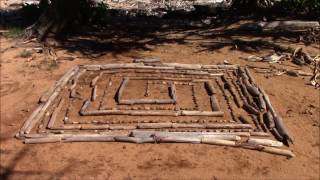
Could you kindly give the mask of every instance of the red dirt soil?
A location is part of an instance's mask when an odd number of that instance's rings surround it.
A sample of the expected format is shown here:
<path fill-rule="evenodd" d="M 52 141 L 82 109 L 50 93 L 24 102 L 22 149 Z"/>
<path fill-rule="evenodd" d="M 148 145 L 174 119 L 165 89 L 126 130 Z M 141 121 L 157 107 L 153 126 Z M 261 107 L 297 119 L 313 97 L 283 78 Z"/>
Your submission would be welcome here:
<path fill-rule="evenodd" d="M 149 179 L 279 179 L 319 179 L 320 175 L 319 166 L 319 135 L 320 119 L 319 91 L 307 84 L 309 78 L 295 77 L 284 75 L 267 78 L 262 74 L 252 73 L 258 84 L 264 88 L 269 95 L 272 103 L 279 115 L 283 117 L 284 123 L 295 142 L 290 148 L 296 154 L 296 158 L 288 159 L 284 157 L 261 152 L 221 146 L 192 144 L 141 144 L 119 143 L 61 143 L 26 145 L 14 137 L 25 120 L 32 112 L 37 105 L 38 98 L 51 86 L 71 67 L 78 64 L 95 64 L 131 62 L 134 57 L 158 58 L 165 62 L 212 64 L 222 63 L 226 59 L 231 63 L 267 66 L 267 63 L 249 62 L 243 59 L 253 54 L 258 55 L 264 55 L 270 52 L 269 50 L 261 50 L 255 53 L 250 53 L 227 47 L 215 50 L 204 50 L 198 45 L 203 41 L 193 37 L 188 43 L 182 44 L 173 43 L 153 44 L 145 44 L 149 50 L 135 49 L 124 51 L 118 53 L 108 52 L 97 58 L 77 58 L 73 61 L 67 61 L 61 60 L 57 67 L 44 61 L 44 54 L 32 53 L 33 59 L 16 57 L 24 49 L 35 47 L 34 43 L 10 48 L 17 41 L 1 37 L 1 145 L 0 149 L 1 157 L 1 173 L 3 178 L 14 179 Z M 69 52 L 63 49 L 56 49 L 58 57 L 67 54 L 81 56 L 80 52 Z M 319 54 L 319 46 L 309 46 L 304 49 L 313 54 Z M 282 39 L 277 41 L 280 45 L 305 46 Z M 284 64 L 279 66 L 288 67 Z M 208 39 L 203 43 L 208 43 Z"/>

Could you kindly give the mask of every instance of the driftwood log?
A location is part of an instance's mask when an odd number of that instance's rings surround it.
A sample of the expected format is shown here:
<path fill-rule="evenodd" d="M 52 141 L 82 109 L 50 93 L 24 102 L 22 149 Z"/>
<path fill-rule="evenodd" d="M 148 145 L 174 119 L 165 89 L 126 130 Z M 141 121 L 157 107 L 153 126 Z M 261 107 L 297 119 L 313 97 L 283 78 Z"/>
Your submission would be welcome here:
<path fill-rule="evenodd" d="M 210 98 L 211 107 L 212 111 L 220 111 L 220 107 L 218 102 L 215 96 L 213 95 L 211 95 Z"/>
<path fill-rule="evenodd" d="M 102 75 L 102 73 L 101 73 L 93 79 L 92 80 L 90 86 L 93 87 L 95 86 L 98 80 Z"/>
<path fill-rule="evenodd" d="M 171 136 L 169 135 L 176 136 L 180 136 L 178 135 L 187 136 L 240 136 L 249 137 L 250 135 L 250 133 L 246 132 L 167 132 L 163 131 L 141 130 L 134 130 L 130 132 L 130 135 L 135 137 L 136 136 L 149 136 L 153 135 L 160 136 Z"/>
<path fill-rule="evenodd" d="M 125 100 L 121 100 L 123 99 L 119 100 L 118 104 L 125 105 L 143 104 L 173 104 L 177 102 L 173 99 L 139 99 Z"/>
<path fill-rule="evenodd" d="M 220 145 L 231 146 L 236 146 L 236 142 L 234 141 L 226 140 L 216 139 L 204 137 L 205 138 L 201 138 L 201 143 L 206 144 Z"/>
<path fill-rule="evenodd" d="M 169 143 L 201 143 L 201 139 L 197 137 L 192 137 L 188 136 L 190 137 L 174 136 L 165 136 L 163 137 L 156 137 L 154 138 L 158 141 L 156 142 Z"/>
<path fill-rule="evenodd" d="M 122 142 L 140 143 L 150 143 L 155 142 L 154 138 L 146 137 L 136 137 L 120 136 L 116 136 L 114 137 L 115 141 Z"/>
<path fill-rule="evenodd" d="M 59 142 L 61 141 L 61 137 L 44 137 L 42 138 L 28 138 L 24 139 L 24 143 L 27 144 L 32 144 L 47 143 L 54 143 Z"/>
<path fill-rule="evenodd" d="M 269 153 L 279 155 L 285 156 L 289 158 L 295 157 L 294 153 L 292 151 L 284 149 L 280 149 L 275 147 L 270 147 L 261 145 L 257 145 L 247 144 L 245 143 L 240 145 L 241 147 L 249 149 L 256 150 Z"/>
<path fill-rule="evenodd" d="M 243 106 L 243 103 L 236 92 L 235 88 L 232 85 L 230 81 L 229 83 L 229 81 L 225 76 L 221 76 L 222 79 L 225 84 L 225 88 L 229 90 L 229 91 L 233 97 L 234 100 L 236 104 L 239 108 Z"/>
<path fill-rule="evenodd" d="M 275 128 L 275 125 L 273 117 L 269 111 L 263 115 L 264 121 L 264 122 L 269 129 Z"/>
<path fill-rule="evenodd" d="M 268 96 L 262 88 L 260 88 L 260 90 L 264 97 L 266 104 L 267 107 L 273 116 L 276 128 L 279 133 L 283 138 L 284 144 L 285 142 L 287 146 L 288 144 L 288 142 L 294 143 L 291 137 L 289 135 L 287 130 L 284 126 L 282 120 L 276 113 L 273 108 L 271 104 Z"/>
<path fill-rule="evenodd" d="M 91 96 L 91 101 L 95 101 L 95 100 L 97 96 L 97 85 L 94 85 L 92 89 Z"/>
<path fill-rule="evenodd" d="M 224 116 L 224 112 L 220 111 L 214 111 L 216 112 L 208 111 L 187 111 L 181 110 L 183 111 L 180 111 L 182 116 L 209 116 L 218 117 L 222 117 Z"/>
<path fill-rule="evenodd" d="M 244 68 L 244 69 L 251 84 L 256 85 L 257 85 L 252 75 L 247 67 Z"/>
<path fill-rule="evenodd" d="M 63 86 L 66 85 L 66 84 L 70 79 L 73 75 L 79 71 L 79 67 L 77 66 L 71 69 L 58 81 L 57 81 L 55 85 L 51 88 L 42 96 L 41 97 L 39 100 L 40 103 L 44 103 L 44 102 L 48 101 L 48 98 L 49 100 L 50 96 L 52 96 L 54 92 L 60 91 Z"/>
<path fill-rule="evenodd" d="M 200 138 L 207 137 L 226 140 L 240 141 L 241 139 L 241 137 L 237 135 L 229 134 L 225 134 L 219 133 L 221 134 L 215 133 L 209 133 L 183 132 L 170 132 L 152 131 L 132 131 L 130 134 L 130 136 L 137 137 L 169 137 L 167 136 L 174 137 L 196 137 Z"/>
<path fill-rule="evenodd" d="M 285 30 L 292 31 L 304 31 L 311 28 L 320 28 L 319 22 L 315 21 L 306 21 L 292 20 L 290 21 L 277 21 L 265 22 L 261 22 L 258 24 L 262 29 L 264 31 Z"/>
<path fill-rule="evenodd" d="M 249 120 L 243 116 L 241 115 L 239 115 L 238 118 L 240 121 L 241 122 L 245 124 L 251 124 Z"/>
<path fill-rule="evenodd" d="M 131 79 L 127 78 L 124 78 L 123 81 L 122 81 L 119 89 L 116 96 L 117 98 L 116 99 L 118 103 L 120 102 L 122 95 L 123 92 L 126 85 L 129 81 Z"/>
<path fill-rule="evenodd" d="M 62 142 L 111 142 L 115 141 L 114 138 L 114 136 L 108 135 L 75 135 L 77 136 L 72 136 L 66 137 L 62 139 Z"/>
<path fill-rule="evenodd" d="M 158 59 L 152 58 L 148 58 L 150 59 L 134 59 L 133 62 L 136 63 L 158 63 L 162 62 Z"/>
<path fill-rule="evenodd" d="M 249 144 L 262 145 L 266 146 L 279 147 L 283 146 L 283 143 L 281 142 L 268 139 L 259 139 L 250 137 L 248 140 L 248 142 Z"/>
<path fill-rule="evenodd" d="M 259 112 L 257 109 L 245 102 L 243 105 L 243 109 L 247 111 L 247 112 L 251 114 L 258 115 L 260 114 L 260 110 Z"/>
<path fill-rule="evenodd" d="M 217 93 L 216 92 L 216 91 L 212 83 L 210 82 L 212 81 L 207 81 L 203 84 L 205 85 L 205 89 L 206 89 L 209 96 L 211 96 Z"/>
<path fill-rule="evenodd" d="M 58 102 L 58 106 L 53 110 L 53 113 L 52 113 L 50 118 L 48 122 L 47 128 L 51 129 L 54 125 L 54 124 L 59 112 L 61 111 L 62 106 L 64 102 L 64 100 L 61 96 Z"/>
<path fill-rule="evenodd" d="M 38 114 L 37 114 L 29 121 L 27 121 L 25 122 L 29 124 L 26 124 L 26 128 L 24 129 L 20 129 L 25 131 L 23 132 L 27 134 L 30 133 L 35 124 L 37 123 L 44 114 L 47 109 L 59 94 L 59 92 L 55 91 L 44 104 L 39 111 Z"/>

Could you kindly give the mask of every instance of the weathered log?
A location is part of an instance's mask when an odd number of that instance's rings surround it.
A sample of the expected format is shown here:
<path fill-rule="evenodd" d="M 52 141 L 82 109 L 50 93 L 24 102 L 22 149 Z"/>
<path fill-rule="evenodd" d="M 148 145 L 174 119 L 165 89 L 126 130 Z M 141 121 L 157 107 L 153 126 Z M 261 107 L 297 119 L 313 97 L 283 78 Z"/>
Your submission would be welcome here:
<path fill-rule="evenodd" d="M 209 129 L 252 129 L 252 128 L 251 124 L 227 124 L 223 123 L 223 124 L 214 123 L 212 124 L 206 124 L 206 128 Z"/>
<path fill-rule="evenodd" d="M 275 31 L 279 30 L 296 31 L 306 31 L 307 29 L 314 28 L 318 28 L 320 27 L 319 22 L 315 21 L 305 21 L 295 20 L 292 20 L 288 21 L 278 21 L 264 22 L 260 22 L 255 25 L 260 28 L 264 31 Z"/>
<path fill-rule="evenodd" d="M 255 136 L 268 137 L 270 136 L 270 134 L 263 132 L 258 132 L 260 131 L 257 132 L 254 131 L 250 132 L 251 137 L 252 136 Z"/>
<path fill-rule="evenodd" d="M 172 128 L 204 128 L 207 127 L 203 124 L 190 124 L 176 123 L 172 123 Z"/>
<path fill-rule="evenodd" d="M 69 80 L 74 74 L 78 72 L 79 68 L 77 65 L 76 67 L 75 67 L 71 69 L 66 73 L 64 75 L 59 81 L 57 81 L 55 85 L 51 88 L 42 96 L 41 97 L 39 100 L 40 103 L 43 103 L 47 101 L 50 97 L 51 96 L 52 96 L 54 92 L 59 91 L 60 91 L 61 87 L 63 87 Z"/>
<path fill-rule="evenodd" d="M 95 86 L 99 78 L 101 77 L 102 73 L 101 73 L 93 79 L 92 80 L 90 86 L 93 87 Z"/>
<path fill-rule="evenodd" d="M 170 96 L 174 102 L 174 104 L 177 102 L 176 89 L 175 85 L 172 83 L 170 85 L 170 91 L 169 92 Z"/>
<path fill-rule="evenodd" d="M 44 104 L 36 116 L 29 122 L 27 123 L 29 123 L 24 132 L 25 133 L 27 134 L 30 133 L 30 132 L 34 126 L 40 119 L 44 114 L 47 109 L 59 94 L 59 92 L 55 91 Z"/>
<path fill-rule="evenodd" d="M 93 89 L 92 87 L 91 97 L 91 101 L 95 101 L 95 100 L 97 96 L 97 85 L 94 85 Z"/>
<path fill-rule="evenodd" d="M 128 63 L 124 64 L 123 68 L 147 68 L 151 66 L 146 66 L 142 63 Z"/>
<path fill-rule="evenodd" d="M 268 132 L 268 129 L 265 123 L 264 124 L 263 113 L 262 113 L 257 117 L 259 118 L 259 122 L 264 132 Z"/>
<path fill-rule="evenodd" d="M 172 63 L 163 63 L 164 66 L 174 67 L 180 69 L 178 68 L 189 69 L 201 69 L 202 65 L 198 64 L 188 64 Z"/>
<path fill-rule="evenodd" d="M 245 102 L 246 103 L 244 103 L 242 108 L 248 112 L 248 113 L 252 114 L 259 115 L 260 113 L 257 109 Z"/>
<path fill-rule="evenodd" d="M 175 137 L 169 136 L 165 136 L 167 137 L 156 137 L 157 142 L 174 143 L 201 143 L 201 138 L 195 137 L 187 137 L 173 136 Z"/>
<path fill-rule="evenodd" d="M 252 75 L 247 67 L 244 68 L 244 69 L 248 77 L 251 84 L 256 85 L 257 85 Z"/>
<path fill-rule="evenodd" d="M 46 133 L 42 133 L 34 134 L 36 133 L 32 133 L 30 134 L 26 134 L 25 133 L 24 138 L 40 138 L 55 137 L 59 137 L 61 138 L 67 134 L 62 135 L 64 134 L 56 134 Z"/>
<path fill-rule="evenodd" d="M 105 124 L 101 125 L 102 124 L 98 125 L 86 124 L 82 124 L 81 127 L 82 130 L 98 130 L 105 129 L 109 129 L 109 125 Z"/>
<path fill-rule="evenodd" d="M 123 92 L 126 85 L 129 81 L 130 80 L 127 76 L 126 79 L 125 77 L 121 83 L 120 87 L 117 93 L 116 99 L 118 103 L 120 102 L 122 95 Z"/>
<path fill-rule="evenodd" d="M 130 132 L 130 135 L 135 137 L 142 136 L 148 136 L 146 137 L 155 136 L 199 136 L 203 137 L 207 136 L 211 136 L 219 138 L 221 137 L 222 139 L 225 138 L 227 139 L 230 135 L 230 138 L 235 140 L 239 140 L 240 139 L 236 136 L 240 136 L 249 137 L 250 135 L 250 133 L 246 132 L 170 132 L 156 131 L 138 130 L 134 130 Z"/>
<path fill-rule="evenodd" d="M 103 64 L 105 65 L 101 65 L 101 70 L 105 70 L 116 69 L 122 68 L 124 65 L 125 64 Z"/>
<path fill-rule="evenodd" d="M 178 116 L 179 114 L 178 112 L 168 111 L 128 111 L 130 112 L 126 115 L 139 116 L 143 115 L 148 116 Z"/>
<path fill-rule="evenodd" d="M 142 76 L 144 77 L 131 76 L 133 77 L 129 77 L 132 79 L 137 80 L 164 80 L 179 81 L 192 81 L 193 78 L 191 77 L 164 77 L 160 76 L 156 77 L 148 77 Z"/>
<path fill-rule="evenodd" d="M 161 138 L 164 137 L 182 137 L 187 138 L 191 137 L 200 139 L 203 138 L 219 139 L 226 140 L 238 141 L 241 140 L 241 137 L 237 135 L 223 134 L 202 134 L 178 132 L 160 132 L 154 131 L 153 133 L 140 131 L 138 131 L 129 135 L 136 137 L 155 137 L 155 139 Z"/>
<path fill-rule="evenodd" d="M 245 143 L 240 144 L 239 146 L 247 149 L 256 150 L 269 153 L 278 155 L 282 155 L 287 157 L 290 158 L 295 157 L 295 156 L 292 151 L 284 149 L 280 149 L 278 148 L 265 146 L 261 145 L 257 145 Z"/>
<path fill-rule="evenodd" d="M 114 136 L 110 135 L 91 135 L 87 134 L 89 135 L 77 135 L 65 137 L 62 140 L 62 142 L 111 142 L 115 141 L 114 138 Z"/>
<path fill-rule="evenodd" d="M 251 114 L 250 116 L 258 131 L 262 131 L 263 130 L 262 127 L 261 127 L 257 117 L 256 116 Z"/>
<path fill-rule="evenodd" d="M 184 116 L 209 116 L 218 117 L 222 117 L 224 116 L 224 112 L 220 111 L 210 112 L 212 111 L 187 111 L 183 110 L 182 112 L 181 110 L 181 115 Z"/>
<path fill-rule="evenodd" d="M 101 66 L 103 65 L 97 65 L 99 64 L 95 65 L 82 65 L 83 68 L 89 71 L 97 71 L 101 70 Z"/>
<path fill-rule="evenodd" d="M 270 112 L 269 111 L 265 113 L 263 117 L 264 119 L 264 123 L 266 124 L 269 129 L 275 128 L 275 125 L 274 120 Z"/>
<path fill-rule="evenodd" d="M 245 71 L 243 67 L 239 67 L 237 73 L 238 71 L 238 75 L 244 80 L 249 80 L 249 77 L 248 77 L 246 72 Z"/>
<path fill-rule="evenodd" d="M 234 141 L 226 140 L 216 139 L 205 137 L 203 138 L 201 138 L 201 143 L 204 144 L 208 144 L 219 145 L 232 146 L 236 146 L 236 142 Z"/>
<path fill-rule="evenodd" d="M 173 68 L 171 69 L 134 69 L 134 72 L 137 73 L 148 73 L 157 74 L 157 76 L 159 76 L 158 74 L 169 74 L 180 75 L 178 74 L 185 75 L 191 75 L 208 76 L 217 76 L 218 74 L 214 73 L 213 74 L 206 71 L 200 70 L 178 70 Z M 158 66 L 154 66 L 152 67 L 156 67 Z M 218 73 L 221 74 L 222 76 L 222 73 Z"/>
<path fill-rule="evenodd" d="M 266 103 L 265 102 L 262 94 L 260 94 L 258 98 L 258 103 L 257 103 L 259 107 L 261 112 L 265 112 L 267 108 L 266 107 Z"/>
<path fill-rule="evenodd" d="M 270 128 L 270 131 L 278 141 L 283 141 L 283 138 L 279 133 L 276 128 L 272 128 L 271 130 Z"/>
<path fill-rule="evenodd" d="M 283 138 L 285 144 L 288 145 L 288 141 L 292 143 L 293 143 L 293 141 L 284 125 L 283 124 L 282 119 L 279 117 L 278 116 L 274 110 L 271 104 L 268 96 L 262 88 L 260 88 L 260 90 L 264 97 L 267 107 L 270 111 L 274 118 L 275 125 L 277 130 L 279 133 Z"/>
<path fill-rule="evenodd" d="M 70 124 L 72 125 L 67 125 L 52 127 L 50 127 L 50 130 L 80 130 L 81 129 L 81 125 L 79 124 Z"/>
<path fill-rule="evenodd" d="M 64 100 L 61 96 L 58 102 L 58 106 L 53 110 L 53 113 L 52 113 L 50 118 L 48 122 L 47 128 L 49 128 L 49 129 L 53 127 L 54 124 L 58 114 L 61 110 L 62 106 L 64 102 Z"/>
<path fill-rule="evenodd" d="M 44 105 L 45 104 L 42 104 L 38 106 L 39 107 L 35 109 L 29 117 L 24 123 L 22 127 L 21 128 L 20 132 L 19 133 L 21 137 L 25 132 L 25 131 L 27 128 L 31 123 L 35 117 L 39 114 L 42 109 Z"/>
<path fill-rule="evenodd" d="M 146 59 L 134 59 L 133 62 L 136 63 L 158 63 L 162 62 L 158 59 L 153 58 L 150 58 Z"/>
<path fill-rule="evenodd" d="M 248 91 L 251 95 L 255 97 L 259 97 L 260 93 L 258 89 L 259 88 L 257 88 L 252 85 L 246 85 L 246 87 Z"/>
<path fill-rule="evenodd" d="M 216 92 L 216 91 L 214 87 L 211 82 L 212 81 L 207 81 L 204 83 L 205 87 L 205 88 L 209 96 L 211 96 L 217 93 Z"/>
<path fill-rule="evenodd" d="M 289 150 L 281 149 L 270 147 L 265 147 L 265 145 L 261 151 L 270 153 L 280 155 L 282 155 L 290 158 L 295 157 L 294 153 L 293 152 Z"/>
<path fill-rule="evenodd" d="M 86 110 L 90 104 L 90 102 L 91 101 L 88 100 L 84 101 L 84 102 L 79 112 L 80 115 L 86 115 L 87 114 Z"/>
<path fill-rule="evenodd" d="M 141 123 L 137 125 L 137 128 L 142 129 L 151 129 L 166 128 L 170 128 L 172 127 L 172 123 L 170 122 L 166 122 L 168 123 Z"/>
<path fill-rule="evenodd" d="M 90 111 L 84 112 L 86 111 L 80 111 L 80 115 L 85 116 L 94 116 L 111 115 L 123 115 L 140 116 L 178 116 L 179 114 L 178 112 L 168 111 L 145 111 L 125 110 L 97 110 L 95 111 Z M 83 107 L 85 107 L 84 105 Z"/>
<path fill-rule="evenodd" d="M 76 92 L 76 90 L 75 89 L 71 89 L 70 92 L 69 98 L 76 98 L 77 97 Z"/>
<path fill-rule="evenodd" d="M 238 119 L 243 123 L 247 124 L 251 124 L 249 120 L 243 116 L 241 115 L 237 117 L 239 118 Z"/>
<path fill-rule="evenodd" d="M 232 85 L 226 77 L 222 76 L 221 77 L 225 84 L 225 86 L 230 92 L 233 97 L 234 100 L 236 104 L 239 108 L 243 106 L 243 103 L 236 92 L 236 91 Z"/>
<path fill-rule="evenodd" d="M 205 69 L 230 69 L 235 70 L 239 68 L 239 65 L 202 65 L 202 68 Z"/>
<path fill-rule="evenodd" d="M 174 99 L 159 99 L 161 100 L 157 99 L 133 99 L 131 100 L 119 100 L 118 104 L 125 105 L 143 104 L 173 104 L 175 103 Z"/>
<path fill-rule="evenodd" d="M 71 90 L 76 88 L 76 86 L 80 77 L 86 72 L 86 69 L 79 69 L 77 73 L 75 74 L 73 79 L 72 80 L 72 85 L 70 87 Z"/>
<path fill-rule="evenodd" d="M 54 143 L 59 142 L 61 141 L 61 137 L 55 137 L 57 136 L 52 137 L 48 136 L 50 137 L 34 138 L 28 138 L 24 139 L 24 143 L 27 144 L 31 144 L 46 143 Z"/>
<path fill-rule="evenodd" d="M 217 101 L 216 97 L 213 95 L 211 95 L 210 98 L 210 100 L 212 111 L 220 111 L 220 107 L 218 102 Z"/>
<path fill-rule="evenodd" d="M 132 130 L 137 128 L 137 126 L 131 125 L 113 125 L 108 127 L 110 128 L 108 129 L 113 130 Z"/>
<path fill-rule="evenodd" d="M 122 142 L 140 143 L 151 143 L 155 142 L 154 138 L 146 137 L 136 137 L 120 136 L 116 136 L 114 137 L 115 141 Z"/>
<path fill-rule="evenodd" d="M 242 81 L 242 79 L 239 79 L 240 87 L 243 94 L 246 98 L 248 103 L 250 104 L 253 103 L 253 98 L 252 97 L 249 93 L 245 85 Z"/>
<path fill-rule="evenodd" d="M 279 147 L 283 146 L 283 143 L 281 142 L 268 139 L 259 139 L 250 137 L 248 140 L 249 145 L 250 144 L 259 145 L 270 146 L 275 147 Z"/>

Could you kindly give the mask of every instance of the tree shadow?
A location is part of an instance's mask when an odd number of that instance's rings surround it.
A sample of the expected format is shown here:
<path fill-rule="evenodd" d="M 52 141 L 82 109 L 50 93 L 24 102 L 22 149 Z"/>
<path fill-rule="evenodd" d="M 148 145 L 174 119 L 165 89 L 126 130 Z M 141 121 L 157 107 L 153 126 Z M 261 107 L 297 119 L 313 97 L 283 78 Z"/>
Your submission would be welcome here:
<path fill-rule="evenodd" d="M 134 50 L 147 51 L 151 51 L 150 45 L 153 46 L 167 44 L 192 45 L 196 42 L 197 46 L 201 49 L 197 52 L 206 51 L 215 51 L 225 47 L 229 47 L 235 50 L 247 52 L 257 52 L 261 50 L 281 50 L 275 42 L 282 42 L 288 44 L 293 43 L 297 43 L 297 40 L 301 34 L 300 32 L 273 32 L 251 31 L 244 29 L 239 25 L 243 21 L 232 19 L 223 22 L 211 20 L 209 25 L 203 20 L 192 21 L 184 19 L 148 18 L 144 18 L 134 17 L 136 18 L 117 19 L 109 22 L 107 26 L 97 28 L 83 29 L 63 39 L 61 39 L 57 48 L 65 49 L 71 52 L 77 51 L 90 58 L 98 57 L 108 53 L 116 55 L 128 52 Z"/>
<path fill-rule="evenodd" d="M 57 172 L 46 171 L 42 170 L 15 170 L 16 166 L 22 161 L 25 156 L 30 155 L 30 146 L 26 145 L 20 150 L 15 155 L 8 164 L 9 165 L 4 166 L 2 163 L 0 166 L 0 178 L 1 180 L 5 180 L 9 179 L 14 175 L 28 176 L 33 175 L 37 175 L 37 176 L 41 175 L 46 176 L 50 179 L 57 179 L 57 177 L 61 176 L 66 172 L 70 171 L 70 169 L 74 166 L 74 162 L 71 162 L 62 169 Z M 8 153 L 4 152 L 1 152 L 1 155 L 5 154 L 9 154 Z"/>
<path fill-rule="evenodd" d="M 204 14 L 200 12 L 185 13 L 185 14 L 171 12 L 169 15 L 161 17 L 139 15 L 139 16 L 124 15 L 114 10 L 108 10 L 109 15 L 104 24 L 91 24 L 85 27 L 75 27 L 68 30 L 72 32 L 67 36 L 59 38 L 55 44 L 55 48 L 66 50 L 71 53 L 75 52 L 79 52 L 85 57 L 91 59 L 95 59 L 106 54 L 110 54 L 114 56 L 132 51 L 152 51 L 151 46 L 163 45 L 171 43 L 175 44 L 193 46 L 195 43 L 199 49 L 195 52 L 210 51 L 215 51 L 227 47 L 231 48 L 231 50 L 236 50 L 246 52 L 257 52 L 261 50 L 276 50 L 278 45 L 274 42 L 296 43 L 302 32 L 269 32 L 249 30 L 243 27 L 244 23 L 260 20 L 255 17 L 241 16 L 237 16 L 233 13 L 229 11 L 220 11 L 215 14 Z M 53 39 L 49 39 L 47 43 L 51 46 L 50 41 Z"/>

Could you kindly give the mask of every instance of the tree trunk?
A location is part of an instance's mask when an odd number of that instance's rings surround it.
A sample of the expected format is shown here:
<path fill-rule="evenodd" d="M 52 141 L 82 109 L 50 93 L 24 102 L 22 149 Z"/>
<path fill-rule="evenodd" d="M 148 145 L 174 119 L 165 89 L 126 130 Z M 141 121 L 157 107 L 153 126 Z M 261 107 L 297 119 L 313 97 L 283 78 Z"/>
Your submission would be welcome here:
<path fill-rule="evenodd" d="M 27 28 L 25 34 L 26 38 L 35 37 L 36 37 L 41 41 L 42 41 L 51 33 L 55 36 L 60 35 L 65 29 L 67 25 L 68 24 L 72 22 L 77 16 L 80 10 L 80 8 L 81 0 L 51 0 L 51 3 L 48 3 L 48 0 L 41 0 L 40 5 L 43 4 L 48 4 L 47 8 L 46 9 L 35 23 Z"/>

